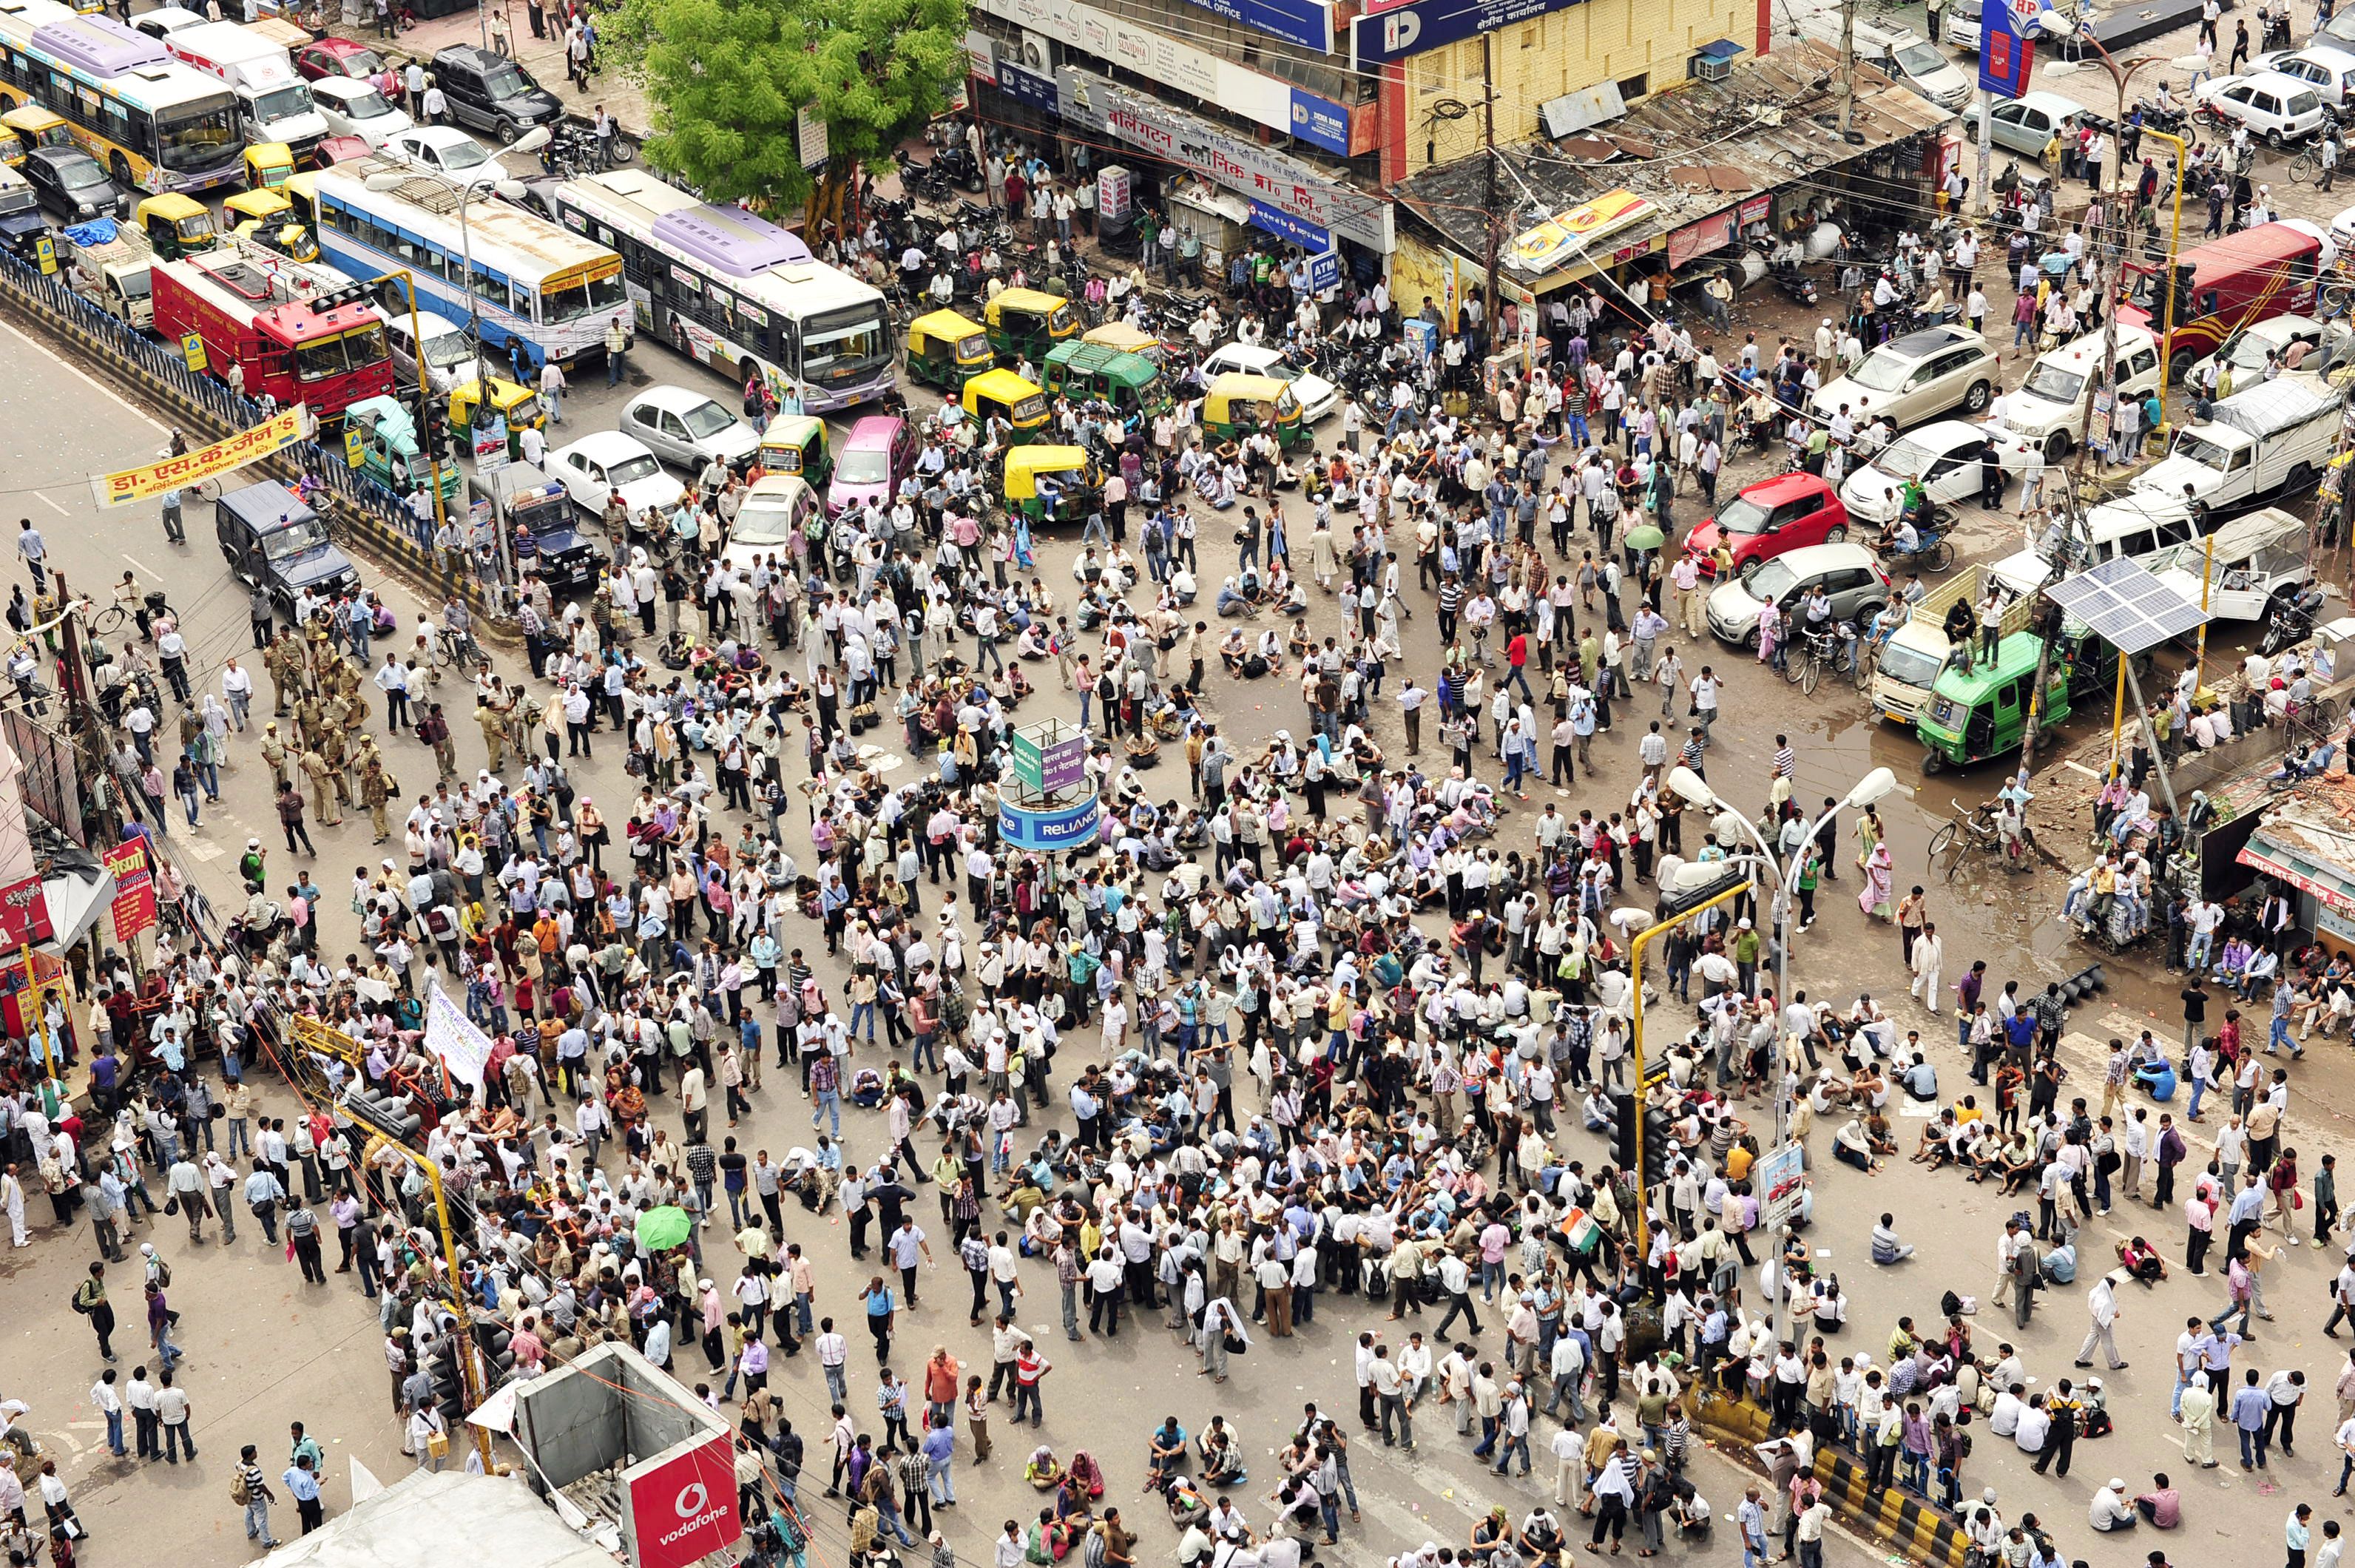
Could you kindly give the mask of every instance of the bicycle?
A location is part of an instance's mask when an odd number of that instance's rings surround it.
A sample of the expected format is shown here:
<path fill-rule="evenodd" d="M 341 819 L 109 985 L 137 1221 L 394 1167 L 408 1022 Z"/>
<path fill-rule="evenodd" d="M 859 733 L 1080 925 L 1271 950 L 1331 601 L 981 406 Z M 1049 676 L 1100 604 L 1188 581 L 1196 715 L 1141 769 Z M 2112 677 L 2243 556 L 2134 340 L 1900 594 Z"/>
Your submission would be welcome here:
<path fill-rule="evenodd" d="M 1933 862 L 1945 856 L 1945 879 L 1952 882 L 1970 848 L 1978 848 L 2005 856 L 2007 871 L 2027 869 L 2026 855 L 2033 844 L 2032 831 L 2023 823 L 2019 839 L 2008 841 L 2003 838 L 1993 808 L 1986 803 L 1967 809 L 1950 797 L 1955 816 L 1933 835 L 1927 853 Z"/>
<path fill-rule="evenodd" d="M 90 626 L 93 635 L 110 635 L 119 631 L 133 619 L 133 613 L 118 602 L 96 613 L 91 619 Z M 150 592 L 144 603 L 151 626 L 156 619 L 168 616 L 176 620 L 176 613 L 161 592 Z"/>
<path fill-rule="evenodd" d="M 454 633 L 445 626 L 437 628 L 429 646 L 432 667 L 436 670 L 456 667 L 462 675 L 470 676 L 477 664 L 487 668 L 492 661 L 469 633 Z"/>
<path fill-rule="evenodd" d="M 1828 633 L 1803 635 L 1803 647 L 1785 656 L 1784 674 L 1787 683 L 1798 685 L 1806 695 L 1813 695 L 1827 667 L 1834 664 L 1835 657 L 1830 649 L 1831 639 Z"/>

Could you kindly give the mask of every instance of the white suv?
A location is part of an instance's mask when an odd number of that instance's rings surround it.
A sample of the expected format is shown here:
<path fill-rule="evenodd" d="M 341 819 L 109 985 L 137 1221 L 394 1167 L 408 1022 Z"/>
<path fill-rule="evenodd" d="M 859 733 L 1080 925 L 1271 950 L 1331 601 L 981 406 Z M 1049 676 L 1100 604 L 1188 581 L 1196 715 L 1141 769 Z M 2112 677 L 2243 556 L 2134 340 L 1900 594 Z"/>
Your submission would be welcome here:
<path fill-rule="evenodd" d="M 1850 417 L 1859 427 L 1874 416 L 1886 414 L 1900 429 L 1919 423 L 1958 405 L 1976 417 L 1988 406 L 1998 379 L 1999 355 L 1977 334 L 1956 325 L 1921 329 L 1890 340 L 1866 356 L 1851 372 L 1819 388 L 1810 402 L 1815 416 L 1828 420 L 1845 404 Z"/>

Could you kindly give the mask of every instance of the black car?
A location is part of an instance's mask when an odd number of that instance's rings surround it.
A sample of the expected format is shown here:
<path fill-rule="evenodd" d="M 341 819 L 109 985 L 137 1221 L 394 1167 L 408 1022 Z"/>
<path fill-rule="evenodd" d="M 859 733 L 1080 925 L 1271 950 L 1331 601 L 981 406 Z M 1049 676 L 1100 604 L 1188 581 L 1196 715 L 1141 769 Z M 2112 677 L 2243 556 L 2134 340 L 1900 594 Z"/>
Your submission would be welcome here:
<path fill-rule="evenodd" d="M 91 155 L 78 148 L 48 146 L 30 149 L 20 167 L 41 208 L 56 213 L 65 223 L 77 223 L 99 217 L 128 214 L 129 197 Z"/>
<path fill-rule="evenodd" d="M 29 261 L 34 258 L 37 239 L 48 230 L 29 182 L 14 170 L 0 165 L 0 243 Z"/>
<path fill-rule="evenodd" d="M 265 481 L 221 496 L 216 504 L 216 536 L 233 574 L 248 585 L 262 587 L 280 608 L 291 615 L 305 590 L 323 599 L 358 594 L 360 577 L 353 561 L 329 539 L 319 517 L 284 486 Z"/>
<path fill-rule="evenodd" d="M 502 144 L 512 142 L 532 126 L 561 119 L 560 101 L 509 59 L 476 47 L 459 45 L 444 48 L 432 56 L 429 68 L 448 101 L 451 113 L 461 124 L 486 132 Z"/>

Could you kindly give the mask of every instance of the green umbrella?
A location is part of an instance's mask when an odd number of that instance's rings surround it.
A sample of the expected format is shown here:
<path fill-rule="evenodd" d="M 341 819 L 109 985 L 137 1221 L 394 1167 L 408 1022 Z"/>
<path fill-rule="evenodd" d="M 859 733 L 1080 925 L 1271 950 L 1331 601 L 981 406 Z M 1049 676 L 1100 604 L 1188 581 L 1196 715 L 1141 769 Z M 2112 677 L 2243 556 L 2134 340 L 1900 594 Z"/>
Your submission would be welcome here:
<path fill-rule="evenodd" d="M 673 1205 L 650 1210 L 639 1216 L 635 1229 L 635 1237 L 640 1245 L 651 1252 L 659 1252 L 677 1246 L 687 1241 L 692 1227 L 691 1217 L 682 1209 Z"/>
<path fill-rule="evenodd" d="M 1654 526 L 1646 525 L 1630 530 L 1625 537 L 1624 543 L 1626 548 L 1638 550 L 1649 550 L 1660 548 L 1666 540 L 1661 529 Z"/>

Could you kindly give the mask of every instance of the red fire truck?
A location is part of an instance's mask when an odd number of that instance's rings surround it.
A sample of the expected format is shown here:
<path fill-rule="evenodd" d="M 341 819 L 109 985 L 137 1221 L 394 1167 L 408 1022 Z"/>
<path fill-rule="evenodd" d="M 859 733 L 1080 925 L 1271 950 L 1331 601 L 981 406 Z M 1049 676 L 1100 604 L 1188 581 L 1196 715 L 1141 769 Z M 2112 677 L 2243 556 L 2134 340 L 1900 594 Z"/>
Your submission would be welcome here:
<path fill-rule="evenodd" d="M 182 342 L 192 333 L 202 340 L 208 373 L 227 380 L 231 364 L 241 365 L 245 395 L 258 399 L 267 391 L 282 408 L 302 401 L 323 422 L 335 421 L 352 403 L 393 391 L 394 375 L 383 324 L 362 285 L 323 294 L 298 287 L 284 277 L 229 251 L 153 263 L 154 329 L 168 341 Z"/>

